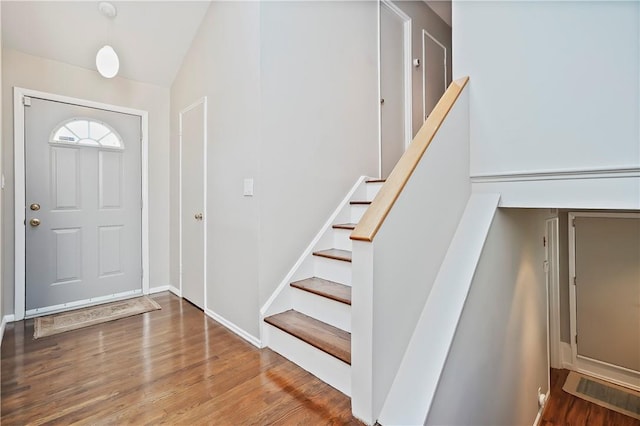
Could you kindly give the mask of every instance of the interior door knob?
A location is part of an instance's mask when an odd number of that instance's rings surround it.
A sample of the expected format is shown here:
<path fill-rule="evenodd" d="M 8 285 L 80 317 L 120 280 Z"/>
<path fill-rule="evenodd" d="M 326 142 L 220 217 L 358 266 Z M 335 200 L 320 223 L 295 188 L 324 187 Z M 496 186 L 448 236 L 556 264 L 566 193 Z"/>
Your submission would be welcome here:
<path fill-rule="evenodd" d="M 30 223 L 30 225 L 35 227 L 40 225 L 41 221 L 40 220 L 36 218 L 32 218 L 29 223 Z"/>
<path fill-rule="evenodd" d="M 196 215 L 194 216 L 196 220 L 202 220 L 203 218 L 203 214 L 201 213 L 196 213 L 198 214 L 194 214 Z"/>
<path fill-rule="evenodd" d="M 36 211 L 40 210 L 40 205 L 36 203 L 32 203 L 30 206 L 30 208 L 32 211 Z"/>

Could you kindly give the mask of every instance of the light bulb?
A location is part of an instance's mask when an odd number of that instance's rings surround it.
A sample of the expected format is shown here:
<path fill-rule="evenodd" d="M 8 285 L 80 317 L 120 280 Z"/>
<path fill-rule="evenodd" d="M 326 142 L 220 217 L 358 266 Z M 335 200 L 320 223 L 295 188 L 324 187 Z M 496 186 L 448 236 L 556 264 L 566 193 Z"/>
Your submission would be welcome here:
<path fill-rule="evenodd" d="M 97 52 L 96 59 L 96 66 L 98 71 L 103 77 L 108 78 L 112 78 L 118 74 L 119 68 L 119 59 L 116 53 L 113 48 L 109 45 L 105 45 Z"/>

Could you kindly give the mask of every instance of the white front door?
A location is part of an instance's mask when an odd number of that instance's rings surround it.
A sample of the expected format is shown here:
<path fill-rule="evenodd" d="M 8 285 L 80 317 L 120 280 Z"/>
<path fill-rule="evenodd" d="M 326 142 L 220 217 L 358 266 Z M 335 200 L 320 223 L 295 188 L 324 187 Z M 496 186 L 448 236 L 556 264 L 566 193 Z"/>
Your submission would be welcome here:
<path fill-rule="evenodd" d="M 205 189 L 206 139 L 206 98 L 180 112 L 181 173 L 181 293 L 183 297 L 201 309 L 205 310 L 205 293 L 206 271 L 205 267 L 206 239 L 206 217 L 205 213 L 206 197 Z"/>
<path fill-rule="evenodd" d="M 25 186 L 26 190 L 25 257 L 25 304 L 27 316 L 74 306 L 98 303 L 111 298 L 122 297 L 142 292 L 142 233 L 141 118 L 137 116 L 53 101 L 28 97 L 25 108 Z"/>

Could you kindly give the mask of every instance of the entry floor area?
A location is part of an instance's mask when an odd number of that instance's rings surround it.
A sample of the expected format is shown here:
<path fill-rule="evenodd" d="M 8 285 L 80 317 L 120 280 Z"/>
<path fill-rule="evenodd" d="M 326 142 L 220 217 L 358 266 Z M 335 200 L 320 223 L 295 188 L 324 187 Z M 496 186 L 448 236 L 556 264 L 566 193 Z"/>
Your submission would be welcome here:
<path fill-rule="evenodd" d="M 62 424 L 197 424 L 237 425 L 242 424 L 361 424 L 351 416 L 350 399 L 269 349 L 257 349 L 208 317 L 191 304 L 169 293 L 150 296 L 162 306 L 161 310 L 40 339 L 33 340 L 33 320 L 20 321 L 7 325 L 1 348 L 1 424 L 6 425 L 53 423 Z"/>
<path fill-rule="evenodd" d="M 569 370 L 563 369 L 551 369 L 551 388 L 549 400 L 543 414 L 540 426 L 565 426 L 569 425 L 578 426 L 586 425 L 593 426 L 640 426 L 640 421 L 619 413 L 600 406 L 577 397 L 565 392 L 562 388 L 569 373 Z"/>

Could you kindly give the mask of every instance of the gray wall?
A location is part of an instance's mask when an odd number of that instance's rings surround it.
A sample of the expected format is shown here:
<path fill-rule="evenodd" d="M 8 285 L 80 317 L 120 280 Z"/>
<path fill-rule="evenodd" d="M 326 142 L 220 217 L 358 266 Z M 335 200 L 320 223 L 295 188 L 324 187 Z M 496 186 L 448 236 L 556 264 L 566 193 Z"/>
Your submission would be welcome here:
<path fill-rule="evenodd" d="M 517 425 L 532 424 L 537 414 L 537 390 L 540 386 L 545 393 L 548 389 L 547 334 L 547 296 L 543 266 L 544 248 L 541 242 L 545 232 L 546 210 L 530 210 L 500 209 L 494 218 L 456 333 L 426 424 L 443 425 Z"/>
<path fill-rule="evenodd" d="M 259 308 L 269 297 L 303 250 L 360 175 L 376 175 L 378 162 L 377 44 L 376 2 L 213 2 L 171 89 L 171 278 L 175 286 L 179 283 L 178 246 L 178 140 L 177 117 L 180 110 L 205 94 L 209 99 L 208 171 L 209 231 L 207 299 L 208 308 L 254 336 L 259 336 Z M 242 197 L 242 180 L 245 176 L 255 178 L 255 197 Z"/>
<path fill-rule="evenodd" d="M 169 195 L 167 190 L 169 183 L 169 89 L 116 77 L 110 80 L 104 79 L 95 71 L 29 55 L 9 49 L 2 49 L 2 133 L 3 137 L 2 152 L 3 170 L 6 182 L 2 203 L 3 227 L 3 251 L 4 314 L 14 314 L 14 227 L 13 124 L 13 86 L 144 110 L 149 111 L 149 245 L 150 269 L 149 274 L 151 287 L 169 285 Z"/>
<path fill-rule="evenodd" d="M 394 1 L 394 4 L 398 7 L 411 18 L 412 42 L 412 58 L 422 58 L 422 31 L 425 30 L 434 37 L 447 48 L 447 81 L 450 82 L 452 78 L 452 29 L 429 7 L 422 1 Z M 420 68 L 412 67 L 412 112 L 413 136 L 417 133 L 424 121 L 425 111 L 423 111 L 423 64 Z"/>

